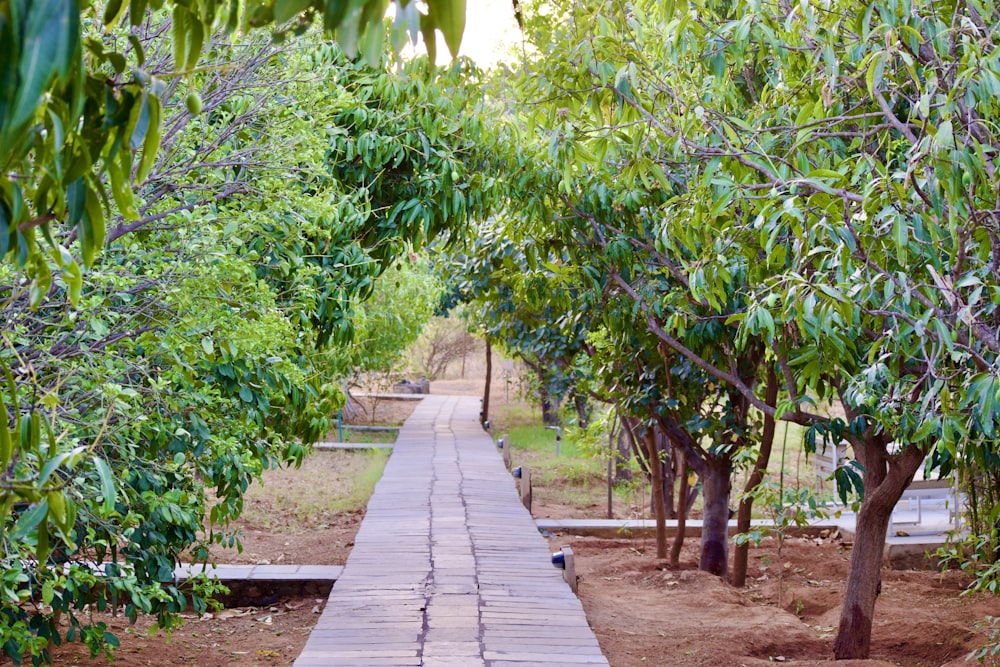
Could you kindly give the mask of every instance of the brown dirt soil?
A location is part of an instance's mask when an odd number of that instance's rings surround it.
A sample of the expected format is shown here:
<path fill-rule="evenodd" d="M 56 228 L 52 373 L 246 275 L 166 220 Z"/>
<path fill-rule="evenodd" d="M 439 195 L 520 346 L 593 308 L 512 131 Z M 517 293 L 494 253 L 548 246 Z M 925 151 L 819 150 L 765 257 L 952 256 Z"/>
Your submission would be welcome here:
<path fill-rule="evenodd" d="M 284 598 L 274 606 L 232 608 L 199 618 L 192 614 L 184 616 L 184 626 L 173 631 L 170 641 L 162 633 L 146 636 L 152 624 L 151 619 L 141 617 L 133 627 L 123 616 L 95 615 L 95 619 L 103 620 L 123 642 L 115 654 L 114 664 L 123 667 L 228 667 L 234 665 L 249 667 L 291 665 L 300 653 L 326 599 L 300 598 Z M 53 653 L 53 664 L 62 667 L 95 667 L 109 664 L 104 657 L 91 658 L 81 643 L 58 646 Z"/>
<path fill-rule="evenodd" d="M 242 536 L 243 550 L 241 554 L 235 550 L 212 547 L 214 562 L 230 564 L 277 565 L 281 564 L 314 565 L 343 565 L 353 545 L 354 538 L 363 518 L 363 512 L 346 512 L 336 514 L 326 519 L 327 523 L 306 529 L 278 531 L 272 528 L 260 527 L 241 520 L 239 524 Z"/>
<path fill-rule="evenodd" d="M 698 537 L 688 538 L 677 571 L 656 559 L 652 538 L 607 539 L 554 535 L 550 540 L 554 551 L 563 544 L 573 545 L 580 582 L 579 595 L 611 667 L 692 665 L 702 667 L 757 666 L 781 662 L 807 667 L 832 662 L 832 645 L 851 546 L 835 539 L 788 538 L 779 557 L 773 539 L 750 552 L 751 584 L 739 591 L 713 576 L 697 571 Z M 882 593 L 877 607 L 871 660 L 838 662 L 838 667 L 966 667 L 965 655 L 985 642 L 984 634 L 973 625 L 986 616 L 1000 614 L 1000 601 L 988 596 L 959 596 L 969 579 L 958 572 L 898 571 L 884 569 Z M 123 640 L 115 664 L 124 667 L 192 665 L 199 667 L 291 665 L 303 646 L 320 609 L 315 598 L 291 598 L 271 608 L 246 608 L 204 619 L 189 618 L 168 643 L 162 634 L 146 638 L 147 620 L 130 630 L 121 617 L 106 620 Z M 250 562 L 319 563 L 323 552 L 335 554 L 332 562 L 344 562 L 362 513 L 338 513 L 295 533 L 268 527 L 244 526 L 246 553 Z M 578 507 L 535 501 L 536 516 L 601 517 L 605 507 L 601 501 Z M 105 664 L 102 659 L 89 660 L 78 645 L 57 650 L 55 664 L 89 666 Z M 433 384 L 432 393 L 480 393 L 481 381 L 459 380 Z M 494 405 L 506 403 L 502 389 L 494 383 Z"/>
<path fill-rule="evenodd" d="M 807 666 L 832 661 L 832 645 L 839 616 L 839 604 L 851 548 L 837 539 L 788 538 L 779 560 L 775 543 L 770 538 L 750 553 L 751 584 L 744 590 L 736 590 L 718 578 L 696 570 L 698 537 L 686 539 L 679 570 L 671 570 L 665 561 L 656 560 L 653 539 L 602 539 L 556 535 L 550 541 L 554 550 L 567 543 L 573 547 L 580 584 L 579 595 L 604 651 L 613 667 L 630 667 L 643 665 L 748 666 L 779 662 Z M 882 593 L 877 606 L 871 660 L 836 663 L 856 667 L 968 665 L 964 656 L 984 643 L 984 635 L 973 624 L 1000 609 L 997 599 L 989 596 L 959 597 L 969 578 L 957 572 L 899 571 L 884 569 Z"/>
<path fill-rule="evenodd" d="M 344 411 L 344 423 L 363 425 L 375 424 L 380 425 L 401 425 L 412 413 L 418 404 L 418 400 L 397 400 L 354 393 L 351 397 L 351 408 Z M 335 431 L 331 431 L 331 436 L 336 436 Z"/>

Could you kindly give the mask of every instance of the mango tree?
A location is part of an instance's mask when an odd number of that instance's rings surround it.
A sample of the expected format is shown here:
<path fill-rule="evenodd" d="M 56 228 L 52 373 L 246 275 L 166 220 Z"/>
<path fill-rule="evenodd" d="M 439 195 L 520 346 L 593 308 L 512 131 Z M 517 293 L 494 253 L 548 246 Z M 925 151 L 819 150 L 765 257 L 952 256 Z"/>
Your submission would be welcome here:
<path fill-rule="evenodd" d="M 544 424 L 559 424 L 558 407 L 564 398 L 571 397 L 578 408 L 577 419 L 584 426 L 587 418 L 587 369 L 577 361 L 584 350 L 589 317 L 584 311 L 583 288 L 567 278 L 560 266 L 567 258 L 561 251 L 518 234 L 516 219 L 504 214 L 478 225 L 463 247 L 457 248 L 448 258 L 448 270 L 457 286 L 460 299 L 472 304 L 471 313 L 473 325 L 509 356 L 521 360 L 533 372 Z"/>
<path fill-rule="evenodd" d="M 4 572 L 0 644 L 10 657 L 44 661 L 49 641 L 83 640 L 99 651 L 118 642 L 79 612 L 85 604 L 122 604 L 127 614 L 154 613 L 166 628 L 189 599 L 203 609 L 211 586 L 184 592 L 171 583 L 174 564 L 184 549 L 204 558 L 205 540 L 235 545 L 237 538 L 225 525 L 241 511 L 243 490 L 264 467 L 302 458 L 308 444 L 326 432 L 331 411 L 343 400 L 335 380 L 345 370 L 340 346 L 349 344 L 359 305 L 399 254 L 448 229 L 460 230 L 471 211 L 489 208 L 490 189 L 477 188 L 461 201 L 451 195 L 474 177 L 454 174 L 460 157 L 483 156 L 472 149 L 491 143 L 475 115 L 476 86 L 459 86 L 461 70 L 427 79 L 425 62 L 412 63 L 402 79 L 351 60 L 334 46 L 305 44 L 287 51 L 244 50 L 245 61 L 205 73 L 189 85 L 205 85 L 201 110 L 185 104 L 187 84 L 178 83 L 164 105 L 164 159 L 152 161 L 144 183 L 126 200 L 108 199 L 114 242 L 94 258 L 89 278 L 76 296 L 73 284 L 56 277 L 34 311 L 25 275 L 11 262 L 0 270 L 5 287 L 4 394 L 12 425 L 1 430 L 0 500 L 2 504 Z M 373 205 L 372 191 L 417 211 L 388 225 L 387 211 Z M 156 29 L 136 36 L 148 54 L 164 52 Z M 357 150 L 358 137 L 367 142 L 361 159 L 344 169 L 342 151 Z M 94 578 L 93 560 L 106 563 L 105 577 Z M 387 162 L 397 168 L 391 179 L 379 180 Z M 220 500 L 208 507 L 208 486 Z M 207 513 L 211 532 L 200 533 Z M 49 606 L 32 609 L 32 598 Z"/>
<path fill-rule="evenodd" d="M 648 297 L 632 286 L 650 327 L 667 347 L 730 387 L 767 416 L 813 424 L 813 432 L 850 439 L 863 470 L 864 495 L 835 652 L 838 658 L 864 657 L 868 653 L 880 558 L 891 509 L 925 457 L 956 459 L 964 438 L 992 450 L 996 428 L 996 200 L 992 91 L 996 86 L 995 8 L 974 3 L 833 3 L 826 7 L 703 3 L 633 4 L 625 16 L 576 2 L 564 13 L 568 46 L 544 52 L 569 54 L 561 66 L 545 63 L 552 91 L 548 123 L 565 172 L 563 192 L 572 197 L 575 174 L 612 164 L 621 190 L 663 191 L 664 203 L 654 211 L 662 223 L 644 240 L 659 246 L 654 275 L 667 274 L 685 286 L 689 297 L 724 315 L 737 347 L 760 343 L 780 369 L 786 398 L 773 407 L 732 366 L 709 359 L 676 333 L 689 323 L 676 303 Z M 823 423 L 808 413 L 810 401 L 832 396 L 844 404 L 847 420 Z M 729 312 L 717 308 L 736 289 L 745 305 Z M 735 281 L 732 264 L 745 267 L 746 277 Z"/>

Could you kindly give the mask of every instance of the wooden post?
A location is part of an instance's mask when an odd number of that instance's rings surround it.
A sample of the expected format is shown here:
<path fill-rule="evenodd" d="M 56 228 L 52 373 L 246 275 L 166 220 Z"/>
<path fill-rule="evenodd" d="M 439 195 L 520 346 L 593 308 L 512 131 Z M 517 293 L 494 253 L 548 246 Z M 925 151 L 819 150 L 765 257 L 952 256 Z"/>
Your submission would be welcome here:
<path fill-rule="evenodd" d="M 570 546 L 562 546 L 561 550 L 563 554 L 565 566 L 563 572 L 564 579 L 569 585 L 574 594 L 577 594 L 578 588 L 577 576 L 575 572 L 575 566 L 573 550 Z"/>
<path fill-rule="evenodd" d="M 510 444 L 507 438 L 500 438 L 502 458 L 505 466 L 509 471 L 511 468 L 511 463 Z"/>
<path fill-rule="evenodd" d="M 484 424 L 489 419 L 490 397 L 490 387 L 492 379 L 492 349 L 490 339 L 486 336 L 486 374 L 484 388 L 484 392 L 480 417 L 480 421 Z"/>
<path fill-rule="evenodd" d="M 530 470 L 526 467 L 522 466 L 522 471 L 520 481 L 520 494 L 522 502 L 528 511 L 531 512 L 532 500 L 532 488 Z"/>

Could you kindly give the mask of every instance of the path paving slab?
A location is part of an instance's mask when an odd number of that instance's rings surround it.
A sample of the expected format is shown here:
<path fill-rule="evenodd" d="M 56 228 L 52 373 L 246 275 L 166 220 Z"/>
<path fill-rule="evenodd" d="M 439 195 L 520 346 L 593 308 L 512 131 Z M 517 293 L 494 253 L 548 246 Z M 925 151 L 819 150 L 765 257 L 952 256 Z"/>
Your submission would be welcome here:
<path fill-rule="evenodd" d="M 299 667 L 377 667 L 381 665 L 432 667 L 524 667 L 528 665 L 607 665 L 579 601 L 551 563 L 548 547 L 521 501 L 513 481 L 493 443 L 478 425 L 479 400 L 473 397 L 426 396 L 401 429 L 389 461 L 371 499 L 351 553 L 317 625 L 295 665 Z"/>

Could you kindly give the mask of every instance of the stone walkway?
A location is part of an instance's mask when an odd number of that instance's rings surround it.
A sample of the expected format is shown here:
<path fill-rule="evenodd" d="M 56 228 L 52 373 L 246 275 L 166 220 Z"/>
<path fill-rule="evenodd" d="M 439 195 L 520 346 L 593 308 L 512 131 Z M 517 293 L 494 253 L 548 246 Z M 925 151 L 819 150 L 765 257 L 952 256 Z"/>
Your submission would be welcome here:
<path fill-rule="evenodd" d="M 512 480 L 491 441 L 478 424 L 479 401 L 472 397 L 431 396 L 427 396 L 402 428 L 382 479 L 377 485 L 348 561 L 316 626 L 295 665 L 299 667 L 342 666 L 509 667 L 531 665 L 607 665 L 578 600 L 551 563 L 548 547 L 520 502 Z"/>

